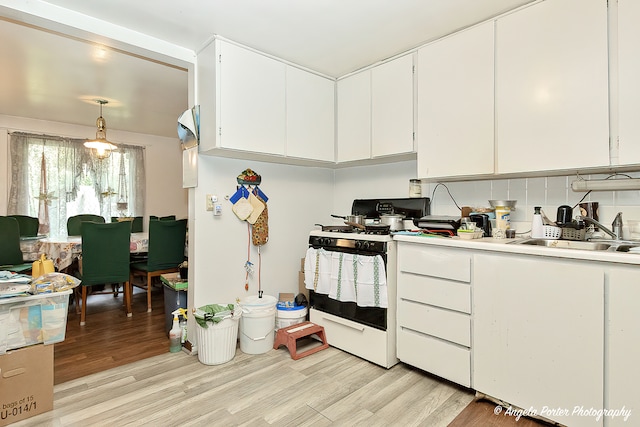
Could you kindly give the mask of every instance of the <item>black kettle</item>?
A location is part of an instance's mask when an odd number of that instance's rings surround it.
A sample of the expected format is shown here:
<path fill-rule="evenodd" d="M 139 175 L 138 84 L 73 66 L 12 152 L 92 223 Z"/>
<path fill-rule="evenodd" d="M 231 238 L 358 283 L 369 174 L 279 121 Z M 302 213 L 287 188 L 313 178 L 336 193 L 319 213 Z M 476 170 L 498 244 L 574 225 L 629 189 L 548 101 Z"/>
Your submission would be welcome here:
<path fill-rule="evenodd" d="M 557 208 L 557 216 L 556 221 L 557 225 L 561 227 L 572 224 L 573 210 L 571 206 L 566 205 L 562 205 Z"/>

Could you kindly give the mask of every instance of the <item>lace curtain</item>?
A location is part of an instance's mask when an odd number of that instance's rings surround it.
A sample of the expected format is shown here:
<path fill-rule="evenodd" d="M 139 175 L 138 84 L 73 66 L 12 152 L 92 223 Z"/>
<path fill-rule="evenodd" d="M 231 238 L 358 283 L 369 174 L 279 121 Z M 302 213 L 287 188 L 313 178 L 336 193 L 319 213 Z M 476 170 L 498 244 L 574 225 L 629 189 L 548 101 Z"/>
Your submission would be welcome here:
<path fill-rule="evenodd" d="M 51 235 L 66 235 L 66 221 L 69 216 L 87 213 L 102 215 L 109 222 L 111 216 L 144 216 L 145 184 L 144 147 L 121 145 L 106 160 L 100 160 L 92 156 L 91 150 L 83 146 L 85 139 L 75 139 L 52 136 L 13 132 L 10 137 L 11 179 L 8 208 L 8 214 L 21 214 L 37 217 L 42 215 L 42 205 L 46 206 L 47 216 Z M 124 205 L 117 202 L 127 201 Z"/>

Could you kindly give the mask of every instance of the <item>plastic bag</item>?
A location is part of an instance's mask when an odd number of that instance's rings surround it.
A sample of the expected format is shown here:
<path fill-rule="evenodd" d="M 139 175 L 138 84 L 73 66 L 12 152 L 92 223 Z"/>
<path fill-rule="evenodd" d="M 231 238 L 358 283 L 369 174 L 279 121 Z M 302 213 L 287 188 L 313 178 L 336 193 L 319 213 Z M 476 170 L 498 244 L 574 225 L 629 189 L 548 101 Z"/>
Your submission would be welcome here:
<path fill-rule="evenodd" d="M 31 285 L 31 293 L 34 294 L 48 293 L 65 291 L 77 287 L 81 282 L 80 280 L 73 276 L 63 273 L 54 272 L 45 274 L 32 280 Z"/>

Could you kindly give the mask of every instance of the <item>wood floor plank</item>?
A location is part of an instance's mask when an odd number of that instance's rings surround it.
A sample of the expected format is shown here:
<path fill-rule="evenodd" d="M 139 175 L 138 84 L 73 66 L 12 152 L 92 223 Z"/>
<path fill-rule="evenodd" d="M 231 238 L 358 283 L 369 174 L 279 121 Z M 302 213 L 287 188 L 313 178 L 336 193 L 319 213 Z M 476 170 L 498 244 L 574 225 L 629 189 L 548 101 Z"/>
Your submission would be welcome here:
<path fill-rule="evenodd" d="M 485 409 L 473 407 L 474 395 L 471 391 L 401 363 L 388 370 L 332 347 L 296 361 L 292 360 L 287 349 L 282 348 L 258 355 L 245 354 L 238 347 L 232 361 L 219 365 L 205 365 L 186 352 L 169 353 L 161 289 L 154 289 L 153 313 L 146 313 L 146 294 L 134 295 L 135 314 L 131 319 L 124 316 L 120 299 L 108 295 L 89 297 L 90 308 L 86 327 L 81 327 L 72 307 L 70 312 L 66 340 L 55 347 L 55 365 L 54 410 L 17 423 L 15 427 L 28 426 L 192 426 L 213 425 L 236 426 L 316 426 L 343 425 L 373 427 L 390 425 L 444 427 L 454 420 L 452 426 L 491 426 L 493 421 L 505 422 Z M 520 420 L 518 427 L 527 425 Z"/>

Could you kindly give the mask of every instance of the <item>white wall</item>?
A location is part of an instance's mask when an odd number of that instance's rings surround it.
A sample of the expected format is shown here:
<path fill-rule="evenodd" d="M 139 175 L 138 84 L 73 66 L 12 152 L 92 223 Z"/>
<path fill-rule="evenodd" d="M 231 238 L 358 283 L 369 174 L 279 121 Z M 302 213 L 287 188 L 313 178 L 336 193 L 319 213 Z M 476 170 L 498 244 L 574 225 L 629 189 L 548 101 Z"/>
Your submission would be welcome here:
<path fill-rule="evenodd" d="M 301 259 L 307 250 L 309 233 L 316 223 L 328 223 L 332 209 L 333 170 L 328 169 L 293 166 L 223 158 L 200 155 L 198 159 L 198 185 L 193 192 L 194 201 L 193 216 L 189 233 L 190 245 L 194 245 L 195 259 L 190 264 L 190 292 L 195 307 L 214 303 L 231 304 L 238 298 L 257 295 L 258 290 L 258 257 L 257 248 L 250 244 L 247 223 L 238 219 L 232 211 L 232 204 L 224 198 L 235 193 L 237 184 L 236 178 L 245 168 L 250 168 L 262 176 L 261 190 L 268 196 L 269 242 L 261 248 L 261 263 L 260 280 L 264 294 L 277 297 L 280 292 L 298 293 L 298 273 Z M 206 194 L 215 194 L 222 200 L 223 212 L 221 217 L 205 210 Z M 250 259 L 256 266 L 256 273 L 249 279 L 250 291 L 244 291 L 245 275 L 244 264 L 250 247 Z"/>
<path fill-rule="evenodd" d="M 188 191 L 182 188 L 182 156 L 178 138 L 171 138 L 117 131 L 107 129 L 108 138 L 114 142 L 133 145 L 140 145 L 145 147 L 146 184 L 147 192 L 145 203 L 146 215 L 165 215 L 174 214 L 180 218 L 188 217 L 187 203 Z M 0 214 L 4 216 L 7 212 L 7 200 L 10 182 L 10 163 L 7 131 L 19 131 L 54 135 L 77 138 L 86 138 L 95 136 L 95 127 L 89 126 L 81 126 L 0 115 Z"/>
<path fill-rule="evenodd" d="M 333 199 L 335 214 L 342 215 L 351 214 L 352 200 L 357 199 L 396 198 L 409 197 L 409 180 L 415 178 L 417 169 L 416 161 L 406 161 L 394 163 L 370 166 L 364 166 L 339 169 L 335 170 L 335 178 Z"/>

